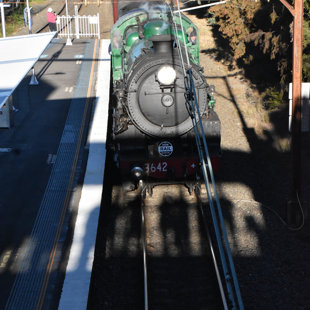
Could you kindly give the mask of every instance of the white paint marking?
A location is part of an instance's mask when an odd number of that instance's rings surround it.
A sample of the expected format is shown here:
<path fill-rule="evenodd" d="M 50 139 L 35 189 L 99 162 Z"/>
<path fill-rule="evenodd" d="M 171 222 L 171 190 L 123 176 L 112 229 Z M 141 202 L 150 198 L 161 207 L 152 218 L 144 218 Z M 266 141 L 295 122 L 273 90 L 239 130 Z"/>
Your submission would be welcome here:
<path fill-rule="evenodd" d="M 76 63 L 78 65 L 82 64 L 82 61 L 81 60 L 77 60 Z"/>
<path fill-rule="evenodd" d="M 48 157 L 46 163 L 49 165 L 51 165 L 55 163 L 57 155 L 56 157 L 56 154 L 48 154 Z"/>
<path fill-rule="evenodd" d="M 3 269 L 6 269 L 7 265 L 7 264 L 9 261 L 11 257 L 12 251 L 13 250 L 8 250 L 3 253 L 3 254 L 0 258 L 0 273 L 2 273 Z"/>
<path fill-rule="evenodd" d="M 0 153 L 7 153 L 12 151 L 12 148 L 0 148 Z"/>
<path fill-rule="evenodd" d="M 96 238 L 98 219 L 103 187 L 102 183 L 104 172 L 106 152 L 105 150 L 107 134 L 110 76 L 110 55 L 107 53 L 110 40 L 101 40 L 100 57 L 97 83 L 99 85 L 97 93 L 97 99 L 94 106 L 94 115 L 88 139 L 90 144 L 89 149 L 89 156 L 86 169 L 83 187 L 79 204 L 79 208 L 76 221 L 76 227 L 70 252 L 66 275 L 60 300 L 58 310 L 81 310 L 87 308 L 87 302 L 91 273 L 91 267 L 93 263 L 94 253 L 94 243 Z"/>
<path fill-rule="evenodd" d="M 67 92 L 71 93 L 72 92 L 74 87 L 66 87 L 65 90 L 65 92 Z"/>

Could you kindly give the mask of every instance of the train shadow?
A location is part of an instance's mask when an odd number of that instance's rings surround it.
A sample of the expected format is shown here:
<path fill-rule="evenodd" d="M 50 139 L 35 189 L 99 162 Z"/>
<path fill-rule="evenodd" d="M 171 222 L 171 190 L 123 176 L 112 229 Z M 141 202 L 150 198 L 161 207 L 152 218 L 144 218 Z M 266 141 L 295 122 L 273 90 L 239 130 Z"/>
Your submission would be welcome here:
<path fill-rule="evenodd" d="M 235 149 L 223 149 L 222 164 L 221 170 L 215 176 L 221 204 L 245 307 L 249 309 L 286 309 L 302 308 L 308 305 L 309 273 L 307 262 L 310 257 L 309 222 L 307 217 L 301 230 L 288 229 L 286 222 L 286 212 L 287 202 L 291 198 L 292 178 L 291 155 L 287 148 L 280 149 L 276 138 L 287 138 L 286 119 L 286 109 L 280 109 L 270 114 L 270 119 L 274 126 L 273 132 L 265 130 L 262 136 L 257 134 L 254 128 L 249 127 L 233 93 L 233 88 L 226 77 L 217 77 L 224 81 L 229 93 L 228 98 L 236 111 L 243 133 L 249 146 L 249 152 Z M 158 293 L 154 291 L 152 297 L 159 309 L 172 308 L 189 309 L 187 301 L 192 299 L 183 290 L 192 280 L 194 290 L 199 295 L 198 285 L 206 292 L 203 275 L 197 280 L 198 269 L 194 268 L 201 260 L 205 241 L 197 239 L 193 249 L 193 230 L 200 231 L 191 224 L 193 203 L 188 200 L 188 195 L 160 185 L 153 192 L 161 197 L 156 200 L 158 204 L 150 207 L 150 232 L 148 249 L 150 258 L 150 264 L 154 269 L 150 271 L 150 281 L 161 287 L 167 284 L 171 288 Z M 100 288 L 104 291 L 99 297 L 92 292 L 89 301 L 89 309 L 97 309 L 99 304 L 105 304 L 112 309 L 128 309 L 142 307 L 143 292 L 142 258 L 140 250 L 140 230 L 139 209 L 140 199 L 131 194 L 124 200 L 120 182 L 117 182 L 118 189 L 109 206 L 111 215 L 105 215 L 101 230 L 106 230 L 103 239 L 97 240 L 97 244 L 105 245 L 106 252 L 102 251 L 95 261 L 96 270 L 104 270 L 103 276 L 93 271 L 93 289 Z M 308 181 L 309 166 L 306 159 L 309 154 L 303 151 L 302 156 L 303 164 L 302 177 L 304 181 L 302 187 L 303 197 L 302 206 L 305 216 L 309 202 Z M 304 143 L 309 143 L 309 136 L 305 134 L 302 138 Z M 114 279 L 111 285 L 104 280 L 108 277 Z M 197 298 L 194 303 L 199 308 L 201 299 Z M 177 278 L 180 282 L 171 283 Z M 141 302 L 135 303 L 133 299 Z M 300 281 L 304 284 L 301 288 Z"/>
<path fill-rule="evenodd" d="M 217 186 L 244 304 L 248 309 L 292 309 L 297 305 L 296 299 L 292 300 L 291 295 L 297 296 L 300 306 L 306 302 L 310 283 L 306 266 L 310 251 L 308 222 L 300 232 L 288 231 L 279 216 L 285 220 L 285 209 L 290 185 L 280 181 L 284 178 L 288 179 L 288 171 L 281 169 L 288 159 L 288 154 L 279 154 L 274 150 L 268 150 L 267 145 L 272 145 L 271 140 L 255 145 L 253 153 L 248 153 L 224 150 L 222 160 L 222 169 L 216 176 Z M 146 213 L 150 233 L 147 237 L 148 242 L 150 294 L 150 299 L 156 309 L 166 309 L 170 308 L 187 309 L 191 305 L 197 310 L 207 301 L 208 288 L 206 279 L 214 272 L 208 269 L 212 264 L 205 255 L 207 246 L 207 241 L 199 238 L 202 228 L 193 222 L 198 219 L 201 223 L 201 217 L 186 189 L 180 190 L 173 187 L 159 186 L 154 189 L 154 198 L 147 198 L 149 202 Z M 143 307 L 143 275 L 140 236 L 140 197 L 133 193 L 124 193 L 120 182 L 118 180 L 111 195 L 107 194 L 103 204 L 97 242 L 97 247 L 93 269 L 88 309 L 99 309 L 102 304 L 109 309 L 135 309 Z M 239 185 L 250 188 L 253 199 L 242 199 L 242 195 L 239 191 Z M 226 187 L 236 184 L 236 188 L 232 196 L 227 194 Z M 256 134 L 249 129 L 246 136 L 256 142 Z M 284 294 L 281 299 L 275 298 L 280 290 Z M 304 285 L 296 292 L 299 281 L 303 281 Z M 257 302 L 258 295 L 264 297 L 261 302 Z M 204 263 L 205 268 L 202 272 L 200 265 Z M 269 177 L 266 181 L 266 171 Z M 296 248 L 302 249 L 299 253 Z"/>

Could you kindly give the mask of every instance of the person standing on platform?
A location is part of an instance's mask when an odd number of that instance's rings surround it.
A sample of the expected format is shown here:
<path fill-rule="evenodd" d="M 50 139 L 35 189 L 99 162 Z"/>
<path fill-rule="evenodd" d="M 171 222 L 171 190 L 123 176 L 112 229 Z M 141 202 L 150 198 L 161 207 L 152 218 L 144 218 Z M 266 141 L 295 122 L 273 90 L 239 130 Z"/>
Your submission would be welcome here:
<path fill-rule="evenodd" d="M 48 8 L 47 13 L 47 18 L 49 25 L 50 31 L 55 32 L 53 31 L 57 31 L 56 23 L 57 17 L 55 13 L 53 12 L 52 8 Z"/>

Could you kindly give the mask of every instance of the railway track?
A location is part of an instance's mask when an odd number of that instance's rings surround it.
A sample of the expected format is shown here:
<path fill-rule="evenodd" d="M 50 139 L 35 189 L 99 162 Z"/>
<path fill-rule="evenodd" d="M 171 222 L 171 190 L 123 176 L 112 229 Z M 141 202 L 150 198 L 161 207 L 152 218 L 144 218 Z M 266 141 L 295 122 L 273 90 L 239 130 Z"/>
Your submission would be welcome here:
<path fill-rule="evenodd" d="M 178 185 L 172 190 L 173 196 L 169 191 L 164 194 L 163 198 L 165 202 L 159 205 L 157 197 L 141 198 L 141 209 L 145 219 L 145 223 L 142 238 L 145 244 L 144 258 L 144 271 L 145 287 L 144 292 L 148 292 L 144 309 L 162 309 L 167 308 L 172 309 L 176 308 L 180 309 L 193 307 L 195 309 L 205 308 L 210 309 L 223 309 L 219 287 L 212 259 L 212 252 L 209 240 L 210 236 L 206 229 L 209 224 L 201 211 L 204 207 L 201 198 L 200 192 L 196 191 L 193 197 L 189 196 L 184 186 Z M 162 224 L 158 226 L 154 220 L 154 216 L 161 216 L 159 211 L 163 211 L 163 208 L 167 208 L 168 214 L 161 220 Z M 164 247 L 166 254 L 164 260 L 158 259 L 157 252 Z M 158 238 L 159 233 L 163 238 L 164 242 L 160 242 Z M 158 206 L 162 210 L 157 210 Z"/>
<path fill-rule="evenodd" d="M 201 309 L 224 309 L 212 255 L 208 233 L 205 228 L 205 224 L 210 225 L 202 212 L 204 199 L 198 191 L 193 195 L 189 195 L 187 189 L 181 185 L 160 186 L 155 188 L 152 196 L 143 194 L 138 190 L 134 192 L 124 192 L 121 185 L 117 184 L 112 187 L 111 196 L 105 198 L 100 220 L 100 227 L 97 237 L 97 242 L 89 300 L 89 309 L 98 309 L 103 306 L 107 309 Z"/>

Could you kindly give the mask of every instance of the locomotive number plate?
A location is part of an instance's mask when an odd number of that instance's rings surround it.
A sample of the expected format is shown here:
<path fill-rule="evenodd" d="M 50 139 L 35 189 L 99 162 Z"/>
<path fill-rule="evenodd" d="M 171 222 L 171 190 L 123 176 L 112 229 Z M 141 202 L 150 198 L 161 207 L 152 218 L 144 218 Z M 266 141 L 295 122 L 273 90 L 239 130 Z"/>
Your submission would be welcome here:
<path fill-rule="evenodd" d="M 147 175 L 153 174 L 164 173 L 168 171 L 168 163 L 166 162 L 154 162 L 152 163 L 145 163 L 145 171 Z"/>
<path fill-rule="evenodd" d="M 170 142 L 166 141 L 161 142 L 158 146 L 158 152 L 161 156 L 168 157 L 173 153 L 173 146 Z"/>

